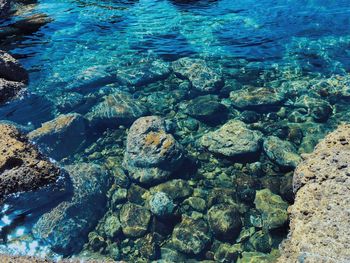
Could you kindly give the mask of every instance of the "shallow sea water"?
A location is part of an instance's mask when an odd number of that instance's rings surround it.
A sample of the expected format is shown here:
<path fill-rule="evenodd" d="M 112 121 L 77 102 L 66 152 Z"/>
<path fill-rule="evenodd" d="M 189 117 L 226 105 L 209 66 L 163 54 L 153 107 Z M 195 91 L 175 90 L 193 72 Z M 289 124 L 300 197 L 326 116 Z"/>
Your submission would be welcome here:
<path fill-rule="evenodd" d="M 62 114 L 75 112 L 85 115 L 104 95 L 117 91 L 129 92 L 131 97 L 147 109 L 149 115 L 160 115 L 170 122 L 172 132 L 180 144 L 186 149 L 194 164 L 173 176 L 188 181 L 193 191 L 192 197 L 202 198 L 207 206 L 201 212 L 188 205 L 188 196 L 174 204 L 179 208 L 176 217 L 170 220 L 164 235 L 150 242 L 156 252 L 139 252 L 144 237 L 132 238 L 120 234 L 109 239 L 101 229 L 105 222 L 104 217 L 96 229 L 88 230 L 104 240 L 100 246 L 86 236 L 83 255 L 144 262 L 161 259 L 182 262 L 190 260 L 215 260 L 219 262 L 234 262 L 246 252 L 263 253 L 273 258 L 282 239 L 287 236 L 288 224 L 272 230 L 251 221 L 257 214 L 254 202 L 255 191 L 267 188 L 291 205 L 293 201 L 292 186 L 292 168 L 285 169 L 268 158 L 264 151 L 253 157 L 237 161 L 214 154 L 200 145 L 199 141 L 202 136 L 221 127 L 231 119 L 242 120 L 253 130 L 261 130 L 264 138 L 275 136 L 291 143 L 298 155 L 311 152 L 318 140 L 340 123 L 350 121 L 350 2 L 345 0 L 283 1 L 237 1 L 233 0 L 183 1 L 170 0 L 96 1 L 41 0 L 30 9 L 23 11 L 23 16 L 38 13 L 45 13 L 54 20 L 35 33 L 23 37 L 0 41 L 0 47 L 16 55 L 30 74 L 30 82 L 26 96 L 0 108 L 0 119 L 15 122 L 30 131 Z M 174 226 L 180 223 L 182 215 L 207 220 L 207 212 L 221 194 L 226 202 L 238 204 L 244 231 L 248 238 L 223 240 L 214 236 L 197 255 L 178 251 L 169 245 Z M 222 77 L 224 84 L 220 88 L 208 93 L 219 96 L 211 99 L 226 106 L 227 110 L 217 113 L 214 122 L 194 117 L 186 110 L 189 101 L 206 94 L 197 92 L 190 84 L 184 91 L 179 84 L 185 81 L 172 73 L 156 80 L 148 80 L 150 61 L 170 63 L 185 57 L 202 60 Z M 122 165 L 127 129 L 131 124 L 122 124 L 102 130 L 90 130 L 79 150 L 66 154 L 60 159 L 49 155 L 61 165 L 82 162 L 97 163 L 112 171 Z M 50 250 L 50 243 L 33 237 L 31 229 L 43 212 L 40 208 L 36 216 L 28 215 L 14 224 L 6 215 L 6 207 L 2 208 L 1 228 L 12 224 L 9 230 L 3 231 L 0 251 L 17 254 L 57 257 L 63 256 Z M 251 88 L 266 87 L 286 96 L 283 102 L 269 107 L 253 107 L 245 109 L 234 107 L 228 93 Z M 222 259 L 218 252 L 221 244 L 241 245 L 233 258 Z M 119 214 L 120 207 L 113 204 L 114 185 L 108 193 L 106 209 L 110 213 Z M 128 80 L 136 74 L 144 74 L 146 80 L 135 83 L 120 80 L 118 76 L 124 74 Z M 141 190 L 132 185 L 126 191 L 139 195 L 150 190 L 147 185 Z M 264 233 L 257 242 L 253 233 Z M 21 19 L 21 14 L 11 19 Z M 154 235 L 150 228 L 147 233 Z"/>

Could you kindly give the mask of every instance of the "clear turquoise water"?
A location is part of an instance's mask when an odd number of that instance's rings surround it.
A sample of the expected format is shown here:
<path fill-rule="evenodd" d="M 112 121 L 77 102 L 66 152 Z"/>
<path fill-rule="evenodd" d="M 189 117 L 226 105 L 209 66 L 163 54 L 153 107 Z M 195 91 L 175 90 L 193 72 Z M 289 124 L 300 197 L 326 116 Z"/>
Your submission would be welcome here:
<path fill-rule="evenodd" d="M 243 85 L 281 87 L 285 82 L 290 89 L 301 89 L 299 95 L 308 94 L 308 89 L 303 90 L 304 82 L 320 82 L 332 78 L 335 74 L 347 77 L 350 71 L 350 2 L 345 0 L 281 1 L 277 0 L 247 1 L 224 0 L 210 1 L 178 1 L 172 0 L 98 1 L 40 0 L 32 9 L 23 14 L 44 13 L 54 20 L 42 28 L 38 32 L 10 41 L 0 41 L 0 47 L 8 50 L 17 56 L 30 74 L 30 82 L 27 96 L 0 108 L 0 118 L 36 128 L 43 122 L 51 120 L 61 112 L 55 106 L 61 99 L 63 94 L 74 92 L 87 96 L 98 94 L 105 85 L 132 92 L 135 98 L 151 96 L 152 92 L 145 85 L 137 88 L 121 86 L 113 76 L 117 70 L 127 67 L 145 57 L 155 57 L 160 60 L 170 62 L 182 57 L 204 58 L 210 67 L 220 69 L 226 84 L 237 82 Z M 314 139 L 298 146 L 299 152 L 310 151 L 319 138 L 342 121 L 348 121 L 350 110 L 347 101 L 334 99 L 329 101 L 334 109 L 333 114 L 326 123 L 304 123 L 302 127 L 305 138 L 308 134 Z M 194 134 L 180 140 L 185 146 L 192 145 L 199 134 Z M 158 91 L 162 91 L 162 86 L 166 81 L 156 83 Z M 266 113 L 262 113 L 268 125 L 272 125 Z M 70 109 L 84 113 L 84 107 Z M 181 111 L 177 105 L 172 105 L 172 110 Z M 349 89 L 349 79 L 347 84 L 340 84 Z M 164 117 L 170 117 L 165 109 Z M 22 18 L 18 15 L 14 20 Z"/>

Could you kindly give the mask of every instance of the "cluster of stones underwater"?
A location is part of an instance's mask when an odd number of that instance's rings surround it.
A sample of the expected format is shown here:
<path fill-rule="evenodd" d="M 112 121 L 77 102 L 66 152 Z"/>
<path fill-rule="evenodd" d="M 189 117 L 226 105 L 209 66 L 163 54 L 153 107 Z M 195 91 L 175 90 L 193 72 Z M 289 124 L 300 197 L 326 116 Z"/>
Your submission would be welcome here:
<path fill-rule="evenodd" d="M 302 75 L 302 68 L 295 65 L 265 69 L 265 64 L 256 62 L 238 61 L 234 68 L 224 66 L 233 64 L 221 59 L 182 58 L 173 62 L 165 62 L 153 56 L 118 68 L 113 76 L 108 75 L 108 85 L 88 92 L 79 89 L 73 84 L 63 93 L 50 98 L 55 118 L 29 133 L 29 138 L 40 146 L 44 153 L 54 158 L 74 176 L 81 168 L 84 180 L 93 180 L 96 192 L 107 192 L 106 210 L 92 217 L 96 199 L 104 203 L 100 194 L 87 195 L 83 190 L 69 203 L 64 204 L 65 208 L 85 205 L 92 222 L 84 223 L 86 238 L 70 239 L 69 244 L 83 250 L 76 256 L 101 259 L 124 260 L 131 262 L 194 262 L 198 261 L 233 262 L 273 262 L 278 256 L 278 246 L 288 231 L 288 206 L 293 203 L 292 178 L 294 169 L 301 160 L 301 154 L 311 152 L 317 141 L 340 122 L 348 120 L 350 93 L 349 89 L 350 75 L 322 77 L 317 74 Z M 100 78 L 107 79 L 93 68 L 84 74 L 84 85 L 95 82 Z M 94 182 L 95 175 L 100 174 L 100 170 L 107 171 L 112 182 Z M 33 230 L 40 236 L 41 226 L 47 224 L 45 214 Z M 61 246 L 59 250 L 68 256 L 71 251 Z M 73 229 L 75 225 L 69 225 L 66 231 Z"/>
<path fill-rule="evenodd" d="M 93 258 L 106 258 L 136 262 L 188 262 L 205 260 L 219 262 L 271 262 L 278 257 L 278 246 L 288 231 L 288 205 L 293 203 L 292 178 L 294 169 L 301 160 L 301 154 L 310 152 L 319 139 L 340 122 L 346 120 L 349 76 L 333 76 L 326 78 L 295 75 L 286 79 L 284 71 L 278 72 L 268 81 L 271 71 L 266 73 L 264 85 L 260 87 L 251 87 L 251 83 L 244 84 L 243 75 L 239 82 L 224 78 L 226 72 L 208 69 L 211 62 L 196 59 L 186 58 L 179 63 L 151 62 L 143 74 L 139 67 L 125 69 L 122 76 L 129 81 L 127 91 L 116 90 L 113 84 L 101 89 L 98 94 L 86 94 L 82 99 L 86 101 L 96 101 L 96 96 L 100 96 L 96 104 L 75 114 L 86 123 L 78 129 L 76 134 L 89 134 L 89 131 L 106 130 L 88 147 L 77 146 L 76 155 L 61 159 L 61 163 L 79 162 L 100 164 L 112 173 L 113 183 L 107 195 L 107 211 L 94 230 L 88 234 L 88 240 L 79 256 Z M 40 131 L 34 131 L 30 135 L 34 141 L 45 143 L 45 138 Z M 80 143 L 90 140 L 80 136 Z M 51 156 L 55 154 L 51 149 L 45 148 Z M 134 72 L 140 72 L 140 79 L 136 78 Z M 57 117 L 61 120 L 73 113 Z M 127 130 L 136 119 L 136 124 Z M 64 136 L 53 136 L 64 140 Z"/>

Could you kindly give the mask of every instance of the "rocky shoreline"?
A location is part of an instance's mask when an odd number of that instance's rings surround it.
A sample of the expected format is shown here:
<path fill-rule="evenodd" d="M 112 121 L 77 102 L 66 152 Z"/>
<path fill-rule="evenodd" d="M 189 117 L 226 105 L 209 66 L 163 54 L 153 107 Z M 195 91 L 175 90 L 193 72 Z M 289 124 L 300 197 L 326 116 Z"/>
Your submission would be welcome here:
<path fill-rule="evenodd" d="M 290 262 L 297 262 L 314 263 L 318 262 L 333 263 L 344 263 L 350 261 L 350 213 L 350 197 L 349 193 L 350 189 L 350 125 L 342 125 L 333 132 L 327 135 L 316 147 L 314 152 L 304 157 L 304 159 L 298 166 L 295 172 L 293 182 L 295 195 L 295 203 L 289 208 L 290 220 L 290 233 L 288 239 L 283 243 L 281 251 L 281 256 L 278 261 L 279 263 Z"/>

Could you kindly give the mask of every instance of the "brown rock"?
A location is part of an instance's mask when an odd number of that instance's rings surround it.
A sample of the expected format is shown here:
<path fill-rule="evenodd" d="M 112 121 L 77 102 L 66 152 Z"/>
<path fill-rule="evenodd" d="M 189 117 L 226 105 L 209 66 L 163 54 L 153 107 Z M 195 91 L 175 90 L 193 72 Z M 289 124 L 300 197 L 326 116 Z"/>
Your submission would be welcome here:
<path fill-rule="evenodd" d="M 0 124 L 0 153 L 1 151 L 0 160 L 0 199 L 11 193 L 33 190 L 45 185 L 55 182 L 59 175 L 60 170 L 41 155 L 35 147 L 29 143 L 26 137 L 21 134 L 17 129 L 12 126 L 5 124 Z"/>
<path fill-rule="evenodd" d="M 350 125 L 342 125 L 335 131 L 331 133 L 322 141 L 317 145 L 313 153 L 307 156 L 298 166 L 294 175 L 294 189 L 296 196 L 294 205 L 290 207 L 289 211 L 290 215 L 290 237 L 283 243 L 281 251 L 282 255 L 277 262 L 350 262 L 350 196 L 349 192 L 350 188 Z"/>

